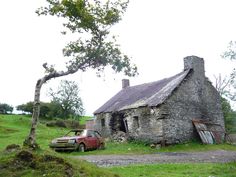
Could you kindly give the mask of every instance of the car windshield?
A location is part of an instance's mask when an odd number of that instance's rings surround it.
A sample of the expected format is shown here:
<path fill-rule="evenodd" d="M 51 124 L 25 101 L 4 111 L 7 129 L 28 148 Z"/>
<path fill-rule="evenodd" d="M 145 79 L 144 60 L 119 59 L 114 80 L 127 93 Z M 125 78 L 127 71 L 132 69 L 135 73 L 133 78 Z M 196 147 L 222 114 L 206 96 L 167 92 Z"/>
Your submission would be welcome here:
<path fill-rule="evenodd" d="M 86 131 L 84 130 L 73 130 L 69 132 L 64 136 L 70 136 L 68 137 L 77 136 L 85 136 L 86 135 Z"/>

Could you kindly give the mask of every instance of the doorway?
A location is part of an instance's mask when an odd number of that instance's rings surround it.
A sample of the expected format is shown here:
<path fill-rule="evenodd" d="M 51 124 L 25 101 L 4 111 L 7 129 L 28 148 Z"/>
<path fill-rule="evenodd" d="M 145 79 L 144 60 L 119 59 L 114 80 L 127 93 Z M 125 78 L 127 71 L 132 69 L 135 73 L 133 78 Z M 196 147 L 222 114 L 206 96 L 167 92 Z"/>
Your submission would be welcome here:
<path fill-rule="evenodd" d="M 110 121 L 110 126 L 113 134 L 114 133 L 118 131 L 121 131 L 127 133 L 128 131 L 128 125 L 127 120 L 124 115 L 124 113 L 120 113 L 116 112 L 117 113 L 113 113 L 112 116 L 111 120 Z"/>

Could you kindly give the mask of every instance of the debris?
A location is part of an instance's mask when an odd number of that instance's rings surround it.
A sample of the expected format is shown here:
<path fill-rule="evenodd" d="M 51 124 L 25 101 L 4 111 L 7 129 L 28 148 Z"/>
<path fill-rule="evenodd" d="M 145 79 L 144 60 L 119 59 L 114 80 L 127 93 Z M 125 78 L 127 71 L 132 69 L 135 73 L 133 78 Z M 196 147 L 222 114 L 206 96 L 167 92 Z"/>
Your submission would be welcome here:
<path fill-rule="evenodd" d="M 127 136 L 125 132 L 121 131 L 119 131 L 115 132 L 112 136 L 112 139 L 117 142 L 126 142 L 128 137 Z"/>
<path fill-rule="evenodd" d="M 226 132 L 220 124 L 213 123 L 209 121 L 200 119 L 193 119 L 192 121 L 202 141 L 202 143 L 207 144 L 211 144 L 218 143 L 216 144 L 223 143 L 225 135 L 226 136 L 227 136 Z"/>
<path fill-rule="evenodd" d="M 151 148 L 155 149 L 153 148 L 155 148 L 155 144 L 151 144 L 150 147 Z"/>

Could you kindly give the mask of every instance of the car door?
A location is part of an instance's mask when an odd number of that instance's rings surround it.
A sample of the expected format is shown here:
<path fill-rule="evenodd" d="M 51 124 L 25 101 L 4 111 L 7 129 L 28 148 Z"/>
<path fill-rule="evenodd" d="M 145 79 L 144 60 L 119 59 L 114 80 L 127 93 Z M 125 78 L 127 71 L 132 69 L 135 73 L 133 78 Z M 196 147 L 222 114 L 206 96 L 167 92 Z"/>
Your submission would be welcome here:
<path fill-rule="evenodd" d="M 94 149 L 98 147 L 98 141 L 97 137 L 96 137 L 94 132 L 89 130 L 88 129 L 86 140 L 88 149 L 89 148 L 90 149 Z"/>

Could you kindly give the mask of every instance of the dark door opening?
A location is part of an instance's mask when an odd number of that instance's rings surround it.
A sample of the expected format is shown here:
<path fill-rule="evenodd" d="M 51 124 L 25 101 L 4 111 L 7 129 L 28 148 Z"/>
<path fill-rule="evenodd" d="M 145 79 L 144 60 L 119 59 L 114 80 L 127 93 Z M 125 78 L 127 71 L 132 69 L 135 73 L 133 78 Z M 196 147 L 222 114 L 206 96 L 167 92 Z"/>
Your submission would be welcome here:
<path fill-rule="evenodd" d="M 123 113 L 114 113 L 113 112 L 112 117 L 110 121 L 110 125 L 112 132 L 113 133 L 119 131 L 121 131 L 127 133 L 128 131 L 128 127 L 127 120 L 125 118 Z"/>

